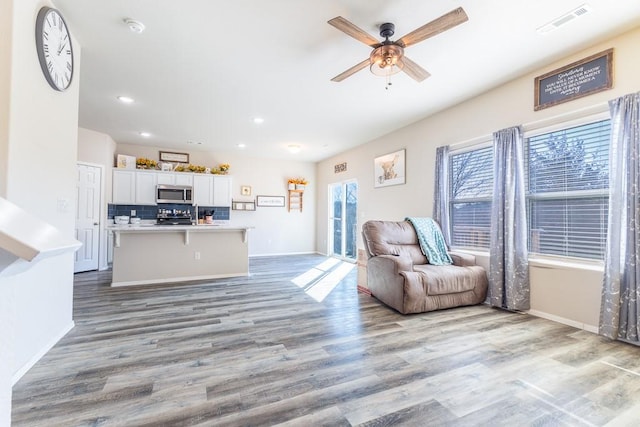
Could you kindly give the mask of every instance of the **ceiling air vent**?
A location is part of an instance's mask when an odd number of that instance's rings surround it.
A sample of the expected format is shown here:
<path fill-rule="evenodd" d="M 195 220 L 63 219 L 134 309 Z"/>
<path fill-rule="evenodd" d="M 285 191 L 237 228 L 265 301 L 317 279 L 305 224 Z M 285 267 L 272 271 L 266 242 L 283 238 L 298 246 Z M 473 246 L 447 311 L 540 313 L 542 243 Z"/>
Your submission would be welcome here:
<path fill-rule="evenodd" d="M 577 8 L 561 16 L 556 18 L 543 26 L 538 28 L 537 32 L 541 34 L 546 34 L 574 20 L 591 12 L 591 7 L 587 4 L 583 4 Z"/>

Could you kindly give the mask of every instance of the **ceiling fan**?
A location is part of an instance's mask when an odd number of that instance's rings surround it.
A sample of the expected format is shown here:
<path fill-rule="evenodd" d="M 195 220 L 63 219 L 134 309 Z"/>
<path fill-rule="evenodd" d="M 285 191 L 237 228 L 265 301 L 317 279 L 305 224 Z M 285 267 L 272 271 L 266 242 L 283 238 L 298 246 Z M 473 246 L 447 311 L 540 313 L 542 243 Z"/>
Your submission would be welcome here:
<path fill-rule="evenodd" d="M 395 27 L 393 23 L 383 23 L 380 27 L 380 34 L 385 40 L 381 42 L 343 17 L 339 16 L 327 22 L 339 30 L 374 49 L 368 58 L 331 79 L 335 82 L 340 82 L 345 79 L 368 66 L 373 74 L 387 76 L 403 71 L 419 83 L 431 75 L 419 65 L 404 55 L 404 48 L 408 47 L 452 28 L 468 20 L 464 9 L 460 7 L 418 28 L 395 41 L 388 40 L 394 35 Z"/>

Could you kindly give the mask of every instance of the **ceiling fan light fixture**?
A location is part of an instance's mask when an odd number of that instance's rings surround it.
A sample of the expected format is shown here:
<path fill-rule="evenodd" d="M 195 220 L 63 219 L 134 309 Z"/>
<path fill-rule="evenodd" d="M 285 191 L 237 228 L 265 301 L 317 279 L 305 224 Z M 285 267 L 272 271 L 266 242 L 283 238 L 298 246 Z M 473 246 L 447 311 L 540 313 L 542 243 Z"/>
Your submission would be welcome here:
<path fill-rule="evenodd" d="M 404 63 L 402 59 L 405 50 L 400 46 L 395 44 L 385 44 L 373 50 L 370 56 L 370 70 L 374 75 L 383 76 L 389 76 L 400 72 L 404 67 Z"/>
<path fill-rule="evenodd" d="M 288 149 L 290 153 L 295 154 L 299 153 L 301 150 L 301 146 L 297 144 L 289 144 L 287 148 Z"/>

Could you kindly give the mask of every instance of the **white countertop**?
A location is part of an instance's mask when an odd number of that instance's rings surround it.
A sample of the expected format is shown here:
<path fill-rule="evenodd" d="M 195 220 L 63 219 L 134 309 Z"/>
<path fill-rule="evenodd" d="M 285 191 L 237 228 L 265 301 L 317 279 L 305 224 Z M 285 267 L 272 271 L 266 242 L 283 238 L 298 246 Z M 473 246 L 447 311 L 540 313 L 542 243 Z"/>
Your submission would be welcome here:
<path fill-rule="evenodd" d="M 106 229 L 111 231 L 122 232 L 138 232 L 142 231 L 147 232 L 155 232 L 160 231 L 164 232 L 183 231 L 194 231 L 198 232 L 217 231 L 246 231 L 254 227 L 245 226 L 208 224 L 202 225 L 162 225 L 140 223 L 142 224 L 108 225 Z"/>
<path fill-rule="evenodd" d="M 174 233 L 179 232 L 184 234 L 185 245 L 189 244 L 189 237 L 190 233 L 204 233 L 235 232 L 241 232 L 243 242 L 247 242 L 248 231 L 255 227 L 228 225 L 229 224 L 221 225 L 215 224 L 211 225 L 207 224 L 203 225 L 158 225 L 154 223 L 139 223 L 141 224 L 109 225 L 105 229 L 114 233 L 114 247 L 120 247 L 121 241 L 120 234 L 139 234 L 164 233 Z"/>

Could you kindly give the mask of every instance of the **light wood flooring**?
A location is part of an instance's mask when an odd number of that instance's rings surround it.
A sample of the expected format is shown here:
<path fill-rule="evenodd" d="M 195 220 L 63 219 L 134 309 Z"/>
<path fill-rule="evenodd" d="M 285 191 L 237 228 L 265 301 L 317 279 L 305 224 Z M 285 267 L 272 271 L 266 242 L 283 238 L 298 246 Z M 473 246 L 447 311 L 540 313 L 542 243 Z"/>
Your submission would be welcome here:
<path fill-rule="evenodd" d="M 290 426 L 560 426 L 640 425 L 640 349 L 547 320 L 478 306 L 404 316 L 384 306 L 373 298 L 356 292 L 356 269 L 351 265 L 328 265 L 326 257 L 309 255 L 250 259 L 251 277 L 172 285 L 109 288 L 110 272 L 94 272 L 75 275 L 74 319 L 77 325 L 13 387 L 13 426 L 184 426 L 188 425 L 251 426 L 283 425 Z M 333 282 L 339 283 L 321 303 L 304 291 L 325 288 L 326 293 Z"/>

